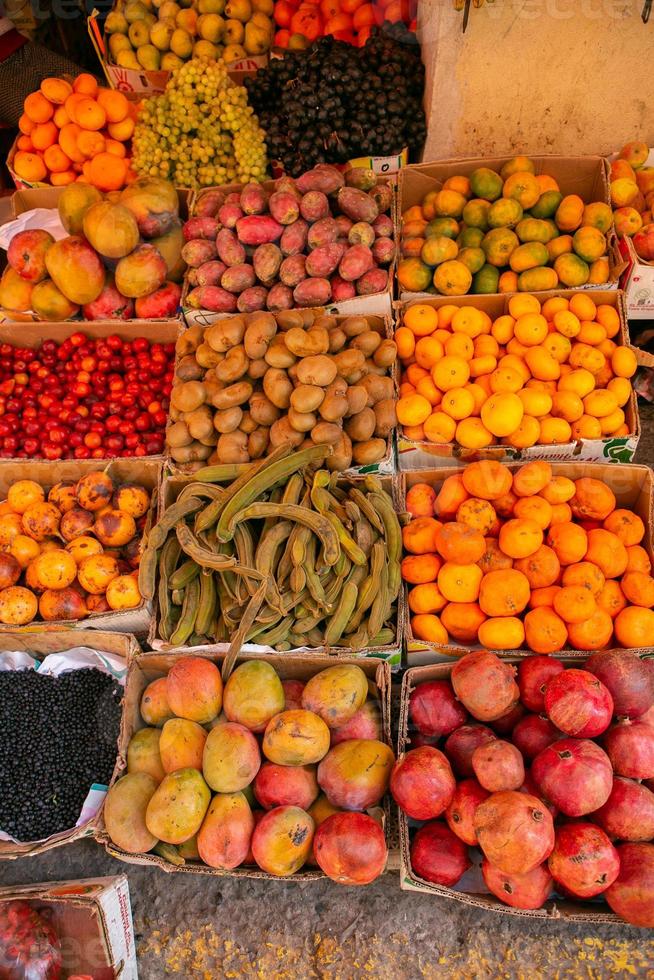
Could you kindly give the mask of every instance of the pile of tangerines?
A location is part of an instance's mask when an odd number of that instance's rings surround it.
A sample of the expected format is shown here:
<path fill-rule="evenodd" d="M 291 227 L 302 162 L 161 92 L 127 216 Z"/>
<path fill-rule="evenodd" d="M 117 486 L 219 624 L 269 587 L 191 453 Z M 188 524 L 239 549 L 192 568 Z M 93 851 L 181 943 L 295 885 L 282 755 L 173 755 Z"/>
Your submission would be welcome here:
<path fill-rule="evenodd" d="M 555 296 L 542 303 L 532 294 L 515 294 L 508 301 L 508 312 L 493 319 L 484 311 L 473 306 L 448 304 L 435 307 L 424 302 L 407 306 L 395 337 L 403 370 L 396 414 L 406 439 L 442 444 L 455 443 L 466 449 L 477 450 L 493 445 L 506 445 L 519 449 L 630 434 L 624 411 L 633 391 L 630 379 L 638 367 L 633 350 L 620 342 L 620 318 L 616 308 L 607 304 L 597 305 L 587 293 L 579 292 L 568 298 Z"/>
<path fill-rule="evenodd" d="M 131 171 L 126 144 L 131 138 L 136 119 L 137 105 L 129 102 L 122 92 L 98 86 L 93 75 L 82 73 L 72 83 L 60 78 L 46 78 L 39 89 L 26 97 L 19 123 L 20 134 L 12 166 L 17 176 L 30 183 L 46 182 L 55 186 L 63 186 L 78 180 L 87 182 L 106 192 L 122 189 L 135 176 Z"/>
<path fill-rule="evenodd" d="M 649 554 L 642 545 L 646 527 L 638 514 L 617 505 L 612 489 L 600 479 L 584 477 L 575 480 L 556 474 L 547 461 L 533 461 L 513 471 L 496 461 L 477 461 L 433 486 L 420 481 L 407 491 L 406 506 L 413 519 L 403 528 L 404 556 L 401 575 L 407 584 L 412 637 L 439 645 L 482 646 L 495 651 L 526 648 L 544 655 L 565 649 L 596 650 L 611 644 L 629 649 L 650 646 L 654 635 L 654 585 Z"/>

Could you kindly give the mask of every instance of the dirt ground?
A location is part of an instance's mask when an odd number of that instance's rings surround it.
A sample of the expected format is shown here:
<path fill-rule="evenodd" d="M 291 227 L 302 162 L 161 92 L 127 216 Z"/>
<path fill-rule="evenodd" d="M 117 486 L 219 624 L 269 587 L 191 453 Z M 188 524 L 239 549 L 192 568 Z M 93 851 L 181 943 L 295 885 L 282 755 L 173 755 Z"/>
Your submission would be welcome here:
<path fill-rule="evenodd" d="M 486 978 L 508 980 L 602 980 L 609 977 L 654 977 L 654 933 L 625 926 L 572 925 L 561 921 L 544 921 L 486 912 L 462 904 L 399 890 L 398 873 L 388 873 L 368 888 L 343 888 L 326 881 L 306 884 L 162 874 L 158 870 L 119 864 L 89 840 L 36 857 L 0 864 L 0 883 L 7 884 L 126 873 L 129 879 L 141 980 L 178 976 L 192 980 L 251 977 L 260 980 L 397 980 Z M 641 412 L 643 431 L 637 462 L 650 464 L 654 459 L 654 408 L 647 406 Z"/>

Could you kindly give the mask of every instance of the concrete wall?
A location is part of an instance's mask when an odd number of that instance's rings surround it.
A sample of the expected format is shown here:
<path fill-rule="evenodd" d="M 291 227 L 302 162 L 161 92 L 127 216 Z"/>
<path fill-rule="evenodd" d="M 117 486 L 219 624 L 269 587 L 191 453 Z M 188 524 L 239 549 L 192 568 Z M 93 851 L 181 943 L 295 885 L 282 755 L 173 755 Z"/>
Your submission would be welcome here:
<path fill-rule="evenodd" d="M 477 9 L 472 6 L 466 35 L 462 34 L 463 15 L 453 10 L 452 0 L 420 0 L 420 31 L 427 76 L 428 135 L 424 161 L 455 156 L 493 155 L 516 151 L 571 154 L 608 153 L 635 137 L 654 145 L 654 11 L 647 26 L 640 19 L 644 0 L 496 0 Z"/>

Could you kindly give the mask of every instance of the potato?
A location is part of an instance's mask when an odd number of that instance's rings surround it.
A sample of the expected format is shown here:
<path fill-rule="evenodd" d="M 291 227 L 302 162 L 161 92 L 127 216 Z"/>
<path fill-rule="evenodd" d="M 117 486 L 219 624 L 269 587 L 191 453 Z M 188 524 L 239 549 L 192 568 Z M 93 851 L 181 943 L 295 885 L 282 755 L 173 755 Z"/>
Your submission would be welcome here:
<path fill-rule="evenodd" d="M 362 411 L 350 418 L 345 425 L 345 431 L 353 442 L 364 442 L 370 439 L 373 435 L 376 423 L 376 418 L 375 413 L 372 408 L 365 407 Z"/>
<path fill-rule="evenodd" d="M 372 358 L 367 358 L 364 367 L 365 374 L 373 374 L 382 377 L 387 375 L 387 368 L 377 365 Z"/>
<path fill-rule="evenodd" d="M 204 372 L 202 366 L 197 360 L 195 354 L 189 354 L 182 357 L 177 366 L 176 371 L 176 378 L 183 382 L 193 380 L 201 380 Z M 200 347 L 205 346 L 201 344 Z"/>
<path fill-rule="evenodd" d="M 338 376 L 328 387 L 325 393 L 325 397 L 320 406 L 319 413 L 324 420 L 330 422 L 336 422 L 343 418 L 348 411 L 347 390 L 347 385 L 343 378 Z"/>
<path fill-rule="evenodd" d="M 344 347 L 347 341 L 347 337 L 343 330 L 337 326 L 329 329 L 329 353 L 336 353 Z"/>
<path fill-rule="evenodd" d="M 351 466 L 352 460 L 352 444 L 348 434 L 342 431 L 339 438 L 333 445 L 333 452 L 325 461 L 327 468 L 332 471 L 342 471 L 346 470 Z"/>
<path fill-rule="evenodd" d="M 365 389 L 368 395 L 368 406 L 371 407 L 377 402 L 383 400 L 392 398 L 394 394 L 393 381 L 389 376 L 380 377 L 375 374 L 369 374 L 360 380 L 360 386 Z"/>
<path fill-rule="evenodd" d="M 283 331 L 287 331 L 292 328 L 295 327 L 303 328 L 305 325 L 305 321 L 301 311 L 297 310 L 291 310 L 287 311 L 281 311 L 276 314 L 276 318 L 279 329 Z"/>
<path fill-rule="evenodd" d="M 244 336 L 244 344 L 245 352 L 251 360 L 264 358 L 270 344 L 277 332 L 277 323 L 275 317 L 270 313 L 259 312 L 248 316 L 247 325 Z"/>
<path fill-rule="evenodd" d="M 231 316 L 217 321 L 206 328 L 204 335 L 204 341 L 216 351 L 224 353 L 242 343 L 245 331 L 245 319 L 241 316 Z"/>
<path fill-rule="evenodd" d="M 308 432 L 313 429 L 317 422 L 316 416 L 313 412 L 303 413 L 297 411 L 290 407 L 288 413 L 288 420 L 292 428 L 296 431 L 302 433 Z"/>
<path fill-rule="evenodd" d="M 297 376 L 300 383 L 325 387 L 331 383 L 338 372 L 337 365 L 334 359 L 325 355 L 317 355 L 303 358 L 297 365 Z"/>
<path fill-rule="evenodd" d="M 211 447 L 204 445 L 198 441 L 194 441 L 187 445 L 171 449 L 171 456 L 177 462 L 182 464 L 203 461 L 207 459 L 211 453 Z"/>
<path fill-rule="evenodd" d="M 239 430 L 233 432 L 221 434 L 218 440 L 216 448 L 216 456 L 218 461 L 222 463 L 236 463 L 249 462 L 250 459 L 248 449 L 248 436 Z"/>
<path fill-rule="evenodd" d="M 354 444 L 353 449 L 353 456 L 354 462 L 358 465 L 369 465 L 383 459 L 386 453 L 386 440 L 379 438 L 372 439 Z"/>
<path fill-rule="evenodd" d="M 239 429 L 249 435 L 257 429 L 258 425 L 248 410 L 246 410 L 241 412 L 241 418 L 238 427 Z"/>
<path fill-rule="evenodd" d="M 256 459 L 261 457 L 267 452 L 269 445 L 269 429 L 265 427 L 259 427 L 248 435 L 248 451 L 251 459 Z"/>
<path fill-rule="evenodd" d="M 365 357 L 369 357 L 373 355 L 382 342 L 382 338 L 378 332 L 374 330 L 368 330 L 358 335 L 350 341 L 350 349 L 356 349 L 362 351 Z"/>
<path fill-rule="evenodd" d="M 347 390 L 346 395 L 348 402 L 348 416 L 356 415 L 366 407 L 368 399 L 368 395 L 365 388 L 358 384 L 356 385 L 350 385 Z"/>
<path fill-rule="evenodd" d="M 229 350 L 224 359 L 215 368 L 215 374 L 218 380 L 228 383 L 236 381 L 248 372 L 249 364 L 249 359 L 246 354 L 244 347 L 239 345 Z"/>
<path fill-rule="evenodd" d="M 203 445 L 210 447 L 216 446 L 218 439 L 218 433 L 214 430 L 208 435 L 197 440 Z"/>
<path fill-rule="evenodd" d="M 179 336 L 176 342 L 175 351 L 177 356 L 181 358 L 194 353 L 197 347 L 203 340 L 203 336 L 204 332 L 202 327 L 198 325 L 192 325 Z"/>
<path fill-rule="evenodd" d="M 179 410 L 183 412 L 192 412 L 205 402 L 206 390 L 203 384 L 199 381 L 188 381 L 174 386 L 171 393 L 171 403 Z"/>
<path fill-rule="evenodd" d="M 269 366 L 263 357 L 255 360 L 250 360 L 247 376 L 253 380 L 258 380 L 264 376 Z"/>
<path fill-rule="evenodd" d="M 223 360 L 225 355 L 215 351 L 206 343 L 199 345 L 195 353 L 195 359 L 198 366 L 204 370 L 212 369 Z"/>
<path fill-rule="evenodd" d="M 168 445 L 172 448 L 178 448 L 189 445 L 193 440 L 188 430 L 188 427 L 185 421 L 180 420 L 169 426 L 166 432 L 166 438 Z"/>
<path fill-rule="evenodd" d="M 285 334 L 281 334 L 274 337 L 264 357 L 266 364 L 273 368 L 282 369 L 287 369 L 296 363 L 296 356 L 286 347 Z"/>
<path fill-rule="evenodd" d="M 263 378 L 263 388 L 266 395 L 276 408 L 287 409 L 290 404 L 290 395 L 293 389 L 293 384 L 285 371 L 270 367 Z"/>
<path fill-rule="evenodd" d="M 376 419 L 376 424 L 374 432 L 374 436 L 386 439 L 395 426 L 397 421 L 396 414 L 396 403 L 394 398 L 389 398 L 378 401 L 374 406 L 374 411 Z"/>
<path fill-rule="evenodd" d="M 213 433 L 213 417 L 211 409 L 208 405 L 203 405 L 194 411 L 186 414 L 184 420 L 187 424 L 188 430 L 193 439 L 200 440 L 207 437 Z"/>
<path fill-rule="evenodd" d="M 395 361 L 397 357 L 397 345 L 393 340 L 385 339 L 379 346 L 373 354 L 373 359 L 375 364 L 380 367 L 387 368 L 391 366 Z"/>
<path fill-rule="evenodd" d="M 240 381 L 214 393 L 210 403 L 217 409 L 227 409 L 245 403 L 250 397 L 253 391 L 253 387 L 251 383 L 246 381 Z"/>
<path fill-rule="evenodd" d="M 301 358 L 314 355 L 326 354 L 329 349 L 329 333 L 324 327 L 312 327 L 307 330 L 299 328 L 292 328 L 285 333 L 285 339 L 286 347 L 295 355 Z"/>
<path fill-rule="evenodd" d="M 311 431 L 311 439 L 316 444 L 336 444 L 341 437 L 342 431 L 341 427 L 334 423 L 326 421 L 320 421 Z"/>
<path fill-rule="evenodd" d="M 370 326 L 366 316 L 349 316 L 343 321 L 341 322 L 340 327 L 343 330 L 347 337 L 352 338 L 370 330 Z"/>
<path fill-rule="evenodd" d="M 365 364 L 365 357 L 364 352 L 351 348 L 342 351 L 334 355 L 334 361 L 338 371 L 345 379 L 349 379 L 364 368 Z"/>
<path fill-rule="evenodd" d="M 252 419 L 259 425 L 270 427 L 280 416 L 280 411 L 267 396 L 264 392 L 255 392 L 250 399 L 249 409 Z"/>
<path fill-rule="evenodd" d="M 294 447 L 299 446 L 303 440 L 303 434 L 294 430 L 290 424 L 288 417 L 285 416 L 278 420 L 271 426 L 269 434 L 271 446 L 275 448 L 279 445 L 289 443 Z"/>
<path fill-rule="evenodd" d="M 313 326 L 316 316 L 314 309 L 310 308 L 306 308 L 298 311 L 302 317 L 304 329 L 308 329 Z"/>
<path fill-rule="evenodd" d="M 314 412 L 321 404 L 325 396 L 325 390 L 319 386 L 299 384 L 293 391 L 290 396 L 290 405 L 296 412 L 305 413 Z"/>
<path fill-rule="evenodd" d="M 243 411 L 238 405 L 221 411 L 216 411 L 213 417 L 213 425 L 216 431 L 222 434 L 230 433 L 239 428 L 243 415 Z"/>

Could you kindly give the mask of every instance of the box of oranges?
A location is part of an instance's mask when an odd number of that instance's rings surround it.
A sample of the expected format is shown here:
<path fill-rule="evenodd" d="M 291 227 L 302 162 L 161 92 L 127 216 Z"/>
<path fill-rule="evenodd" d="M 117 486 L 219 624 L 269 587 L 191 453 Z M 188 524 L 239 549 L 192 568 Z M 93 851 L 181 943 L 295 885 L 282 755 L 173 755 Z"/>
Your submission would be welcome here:
<path fill-rule="evenodd" d="M 454 470 L 433 470 L 402 474 L 401 505 L 412 517 L 404 527 L 402 573 L 408 606 L 407 653 L 411 665 L 458 656 L 477 647 L 492 649 L 500 655 L 556 654 L 610 648 L 628 648 L 641 652 L 650 647 L 654 621 L 654 579 L 651 575 L 654 484 L 650 467 L 604 463 L 532 461 L 524 464 L 482 460 Z"/>
<path fill-rule="evenodd" d="M 637 368 L 636 353 L 628 344 L 622 292 L 612 290 L 580 291 L 567 290 L 556 293 L 523 293 L 490 296 L 440 297 L 400 304 L 395 335 L 401 367 L 400 396 L 397 407 L 399 467 L 405 470 L 447 465 L 453 459 L 491 458 L 501 460 L 541 458 L 631 461 L 641 432 L 631 379 Z"/>

